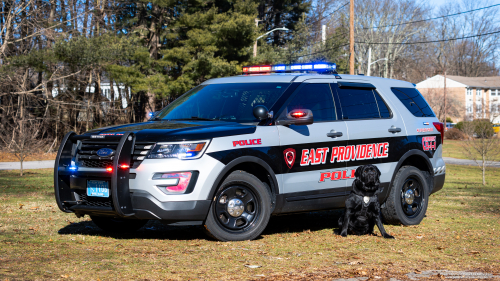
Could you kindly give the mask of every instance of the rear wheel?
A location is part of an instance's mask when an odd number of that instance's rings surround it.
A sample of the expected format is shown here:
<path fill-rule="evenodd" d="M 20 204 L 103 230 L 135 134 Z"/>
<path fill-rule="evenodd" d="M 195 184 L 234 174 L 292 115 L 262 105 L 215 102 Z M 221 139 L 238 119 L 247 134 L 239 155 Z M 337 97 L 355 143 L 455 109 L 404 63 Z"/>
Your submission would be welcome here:
<path fill-rule="evenodd" d="M 271 206 L 270 193 L 264 184 L 256 177 L 243 171 L 238 170 L 231 173 L 220 186 L 211 205 L 205 224 L 205 228 L 210 236 L 221 241 L 231 241 L 252 240 L 259 236 L 268 224 L 271 212 Z"/>
<path fill-rule="evenodd" d="M 412 166 L 402 166 L 396 175 L 396 176 L 391 187 L 390 193 L 385 203 L 385 207 L 380 210 L 386 222 L 392 224 L 415 225 L 419 224 L 424 218 L 428 205 L 429 187 L 422 171 Z"/>
<path fill-rule="evenodd" d="M 138 230 L 144 226 L 149 220 L 128 219 L 116 218 L 109 217 L 91 216 L 92 221 L 100 228 L 105 231 L 109 232 L 120 233 L 129 233 L 134 232 Z"/>

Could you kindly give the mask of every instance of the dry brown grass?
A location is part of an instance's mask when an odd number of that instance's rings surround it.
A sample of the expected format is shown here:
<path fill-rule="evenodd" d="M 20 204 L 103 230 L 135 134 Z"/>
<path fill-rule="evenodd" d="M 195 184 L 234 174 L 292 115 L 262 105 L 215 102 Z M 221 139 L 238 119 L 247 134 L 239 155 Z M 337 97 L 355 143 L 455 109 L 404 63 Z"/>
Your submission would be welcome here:
<path fill-rule="evenodd" d="M 137 233 L 129 235 L 112 235 L 99 230 L 87 217 L 79 219 L 73 215 L 60 212 L 53 199 L 51 170 L 33 170 L 21 179 L 12 171 L 0 171 L 0 266 L 0 280 L 6 279 L 137 280 L 173 279 L 236 280 L 260 279 L 277 280 L 305 280 L 360 276 L 374 277 L 406 279 L 405 273 L 434 269 L 469 270 L 499 273 L 500 255 L 500 194 L 499 189 L 500 169 L 488 168 L 488 183 L 498 183 L 482 188 L 479 174 L 476 167 L 447 165 L 447 181 L 443 190 L 431 196 L 427 216 L 419 226 L 386 226 L 387 231 L 395 236 L 395 240 L 384 240 L 377 231 L 377 236 L 350 236 L 343 238 L 333 233 L 340 211 L 331 211 L 273 217 L 262 237 L 254 241 L 230 242 L 218 242 L 207 238 L 200 227 L 170 227 L 153 221 Z M 249 265 L 261 266 L 250 269 Z"/>
<path fill-rule="evenodd" d="M 36 153 L 27 157 L 24 161 L 32 161 L 51 160 L 55 160 L 57 153 L 47 153 L 39 152 L 41 153 Z M 16 162 L 20 161 L 14 156 L 14 154 L 2 151 L 0 151 L 0 162 Z"/>

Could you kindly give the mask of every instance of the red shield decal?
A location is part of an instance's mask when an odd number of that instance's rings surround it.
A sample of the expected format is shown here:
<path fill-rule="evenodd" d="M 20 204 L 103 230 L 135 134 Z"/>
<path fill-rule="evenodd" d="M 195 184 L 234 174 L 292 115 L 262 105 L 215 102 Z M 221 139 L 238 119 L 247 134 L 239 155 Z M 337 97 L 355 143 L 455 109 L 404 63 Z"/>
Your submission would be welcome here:
<path fill-rule="evenodd" d="M 293 167 L 295 160 L 296 156 L 296 152 L 295 149 L 291 148 L 287 148 L 289 149 L 284 150 L 284 158 L 287 165 L 290 169 Z"/>

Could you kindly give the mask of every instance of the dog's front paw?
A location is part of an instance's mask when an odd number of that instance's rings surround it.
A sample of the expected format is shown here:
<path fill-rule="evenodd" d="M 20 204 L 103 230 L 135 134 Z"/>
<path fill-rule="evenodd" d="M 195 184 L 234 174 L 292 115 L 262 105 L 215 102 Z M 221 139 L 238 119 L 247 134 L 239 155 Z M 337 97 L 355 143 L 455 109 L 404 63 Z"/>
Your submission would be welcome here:
<path fill-rule="evenodd" d="M 395 239 L 395 237 L 390 235 L 386 233 L 383 235 L 384 238 L 389 239 Z"/>
<path fill-rule="evenodd" d="M 347 237 L 347 231 L 343 231 L 339 234 L 343 237 Z"/>

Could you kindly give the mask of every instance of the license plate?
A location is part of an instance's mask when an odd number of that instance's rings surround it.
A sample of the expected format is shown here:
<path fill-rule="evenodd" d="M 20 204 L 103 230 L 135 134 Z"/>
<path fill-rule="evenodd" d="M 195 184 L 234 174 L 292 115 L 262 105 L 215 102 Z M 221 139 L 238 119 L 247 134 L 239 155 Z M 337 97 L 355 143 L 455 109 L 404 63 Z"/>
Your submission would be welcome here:
<path fill-rule="evenodd" d="M 108 183 L 107 181 L 89 180 L 87 183 L 87 196 L 98 197 L 103 197 L 108 198 L 109 196 L 109 188 Z"/>

